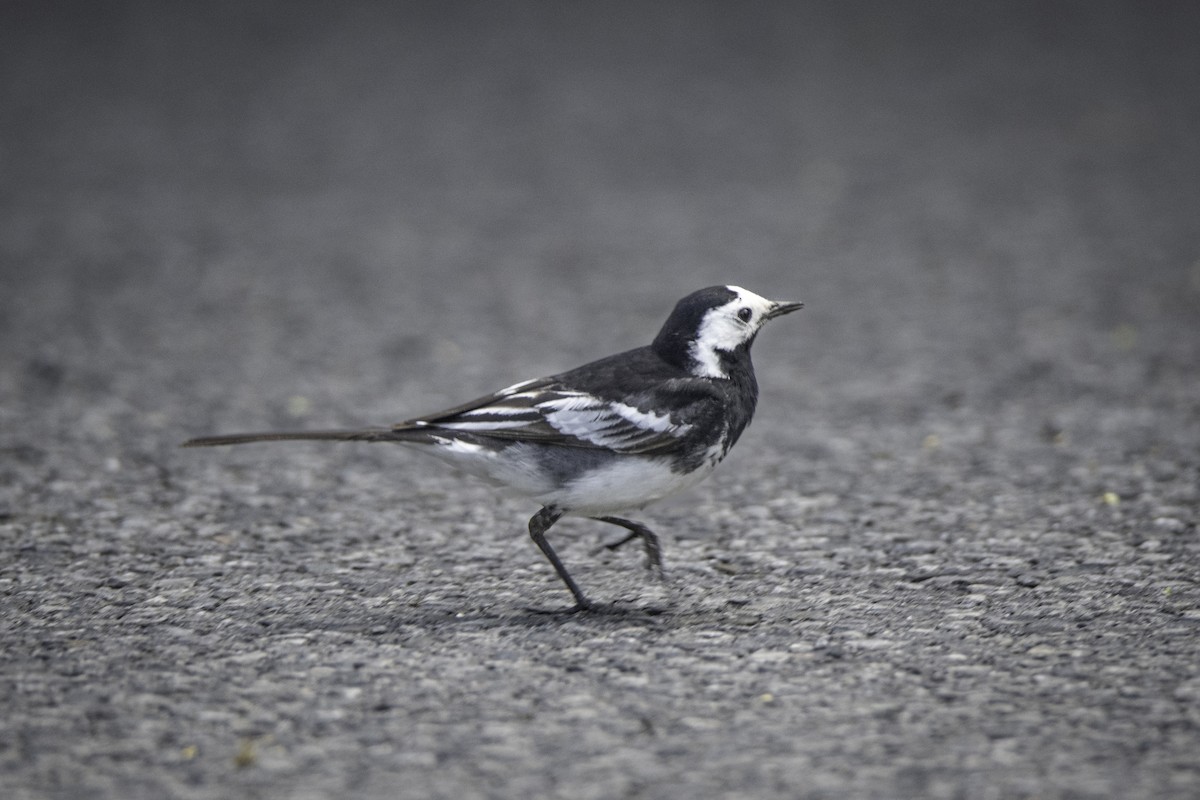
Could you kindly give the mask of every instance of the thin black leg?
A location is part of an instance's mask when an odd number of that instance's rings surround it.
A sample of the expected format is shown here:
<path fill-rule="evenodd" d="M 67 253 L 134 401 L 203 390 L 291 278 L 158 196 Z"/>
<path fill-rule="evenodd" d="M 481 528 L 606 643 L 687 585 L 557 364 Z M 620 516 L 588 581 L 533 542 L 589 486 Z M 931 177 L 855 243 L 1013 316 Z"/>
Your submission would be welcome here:
<path fill-rule="evenodd" d="M 640 523 L 622 518 L 611 516 L 591 518 L 599 521 L 615 525 L 624 528 L 630 532 L 627 536 L 616 542 L 604 546 L 608 549 L 614 550 L 638 537 L 642 540 L 647 557 L 647 568 L 655 572 L 661 580 L 665 574 L 662 561 L 661 548 L 658 538 L 650 529 Z"/>
<path fill-rule="evenodd" d="M 529 530 L 532 539 L 552 565 L 559 577 L 564 582 L 576 601 L 576 606 L 569 611 L 589 610 L 593 606 L 572 578 L 555 552 L 546 539 L 545 533 L 556 521 L 562 517 L 564 512 L 552 507 L 544 507 L 529 520 Z"/>
<path fill-rule="evenodd" d="M 601 545 L 594 550 L 593 554 L 599 553 L 600 550 L 606 549 L 611 551 L 615 551 L 632 541 L 641 537 L 637 532 L 631 532 L 622 538 L 616 541 Z M 602 521 L 598 519 L 596 521 Z"/>

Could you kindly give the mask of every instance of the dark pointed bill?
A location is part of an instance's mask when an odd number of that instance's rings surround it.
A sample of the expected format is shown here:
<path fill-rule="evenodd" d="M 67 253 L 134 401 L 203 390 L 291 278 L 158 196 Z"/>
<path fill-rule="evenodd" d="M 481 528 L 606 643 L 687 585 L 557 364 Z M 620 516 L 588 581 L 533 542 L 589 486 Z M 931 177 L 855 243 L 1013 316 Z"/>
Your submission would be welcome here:
<path fill-rule="evenodd" d="M 772 319 L 801 309 L 805 305 L 801 302 L 774 302 L 772 307 L 766 314 L 766 319 Z"/>

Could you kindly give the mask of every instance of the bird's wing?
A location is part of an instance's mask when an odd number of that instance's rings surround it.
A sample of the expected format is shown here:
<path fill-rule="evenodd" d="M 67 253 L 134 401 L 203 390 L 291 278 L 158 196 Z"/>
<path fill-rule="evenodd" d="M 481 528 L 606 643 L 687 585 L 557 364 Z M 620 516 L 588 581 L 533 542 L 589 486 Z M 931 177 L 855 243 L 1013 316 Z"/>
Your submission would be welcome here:
<path fill-rule="evenodd" d="M 556 445 L 609 450 L 632 454 L 654 454 L 668 451 L 696 427 L 710 422 L 721 401 L 718 395 L 703 381 L 684 379 L 667 381 L 650 389 L 617 398 L 603 397 L 569 386 L 554 377 L 523 382 L 457 407 L 395 425 L 397 431 L 410 430 L 441 431 L 500 439 L 524 440 Z M 671 407 L 672 412 L 654 411 Z"/>

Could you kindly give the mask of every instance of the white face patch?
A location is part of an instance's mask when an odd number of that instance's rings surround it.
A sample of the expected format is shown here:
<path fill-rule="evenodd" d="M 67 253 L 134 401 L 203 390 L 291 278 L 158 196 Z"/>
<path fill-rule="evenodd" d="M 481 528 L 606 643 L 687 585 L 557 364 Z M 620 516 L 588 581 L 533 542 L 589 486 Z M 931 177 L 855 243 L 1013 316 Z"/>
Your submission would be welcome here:
<path fill-rule="evenodd" d="M 696 339 L 691 346 L 691 354 L 697 365 L 696 375 L 714 378 L 727 378 L 726 373 L 722 367 L 719 352 L 730 352 L 751 339 L 768 318 L 767 314 L 775 305 L 769 300 L 741 287 L 727 286 L 729 290 L 735 293 L 736 297 L 724 305 L 713 308 L 706 312 L 699 326 Z"/>

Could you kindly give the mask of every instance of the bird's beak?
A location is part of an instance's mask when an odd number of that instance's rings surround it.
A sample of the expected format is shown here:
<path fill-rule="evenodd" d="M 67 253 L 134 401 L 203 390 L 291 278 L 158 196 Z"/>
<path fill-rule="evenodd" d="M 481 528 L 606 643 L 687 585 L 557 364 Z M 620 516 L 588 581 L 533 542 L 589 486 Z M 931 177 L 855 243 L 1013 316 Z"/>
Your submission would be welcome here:
<path fill-rule="evenodd" d="M 771 319 L 802 309 L 804 304 L 800 302 L 773 302 L 771 309 L 766 314 L 766 319 Z"/>

